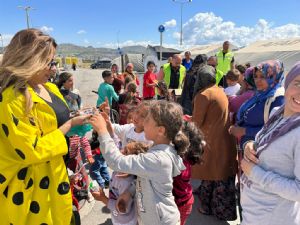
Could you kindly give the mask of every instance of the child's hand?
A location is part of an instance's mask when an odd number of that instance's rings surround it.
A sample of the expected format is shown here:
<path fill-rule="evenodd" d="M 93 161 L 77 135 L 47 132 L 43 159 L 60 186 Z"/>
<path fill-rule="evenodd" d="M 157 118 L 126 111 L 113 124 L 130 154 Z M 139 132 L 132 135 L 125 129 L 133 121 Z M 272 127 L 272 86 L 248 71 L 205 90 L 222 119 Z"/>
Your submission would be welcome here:
<path fill-rule="evenodd" d="M 99 135 L 108 133 L 105 119 L 103 117 L 101 114 L 96 114 L 92 116 L 89 120 L 90 124 L 94 127 L 93 128 L 98 134 Z"/>
<path fill-rule="evenodd" d="M 89 157 L 88 160 L 89 164 L 93 164 L 95 161 L 93 157 Z"/>
<path fill-rule="evenodd" d="M 105 102 L 100 105 L 99 108 L 101 110 L 107 114 L 109 115 L 110 113 L 110 108 L 109 104 L 108 99 L 109 98 L 105 97 Z"/>
<path fill-rule="evenodd" d="M 114 134 L 114 132 L 111 121 L 110 122 L 110 118 L 105 112 L 101 112 L 101 114 L 105 120 L 107 125 L 107 129 L 111 136 L 112 138 Z"/>
<path fill-rule="evenodd" d="M 122 193 L 117 200 L 116 204 L 116 208 L 119 213 L 126 213 L 126 208 L 128 208 L 128 206 L 127 206 L 130 201 L 131 197 L 132 199 L 130 192 L 126 191 Z"/>
<path fill-rule="evenodd" d="M 107 205 L 108 199 L 105 194 L 102 188 L 99 188 L 99 191 L 91 192 L 91 193 L 95 200 L 100 201 Z"/>

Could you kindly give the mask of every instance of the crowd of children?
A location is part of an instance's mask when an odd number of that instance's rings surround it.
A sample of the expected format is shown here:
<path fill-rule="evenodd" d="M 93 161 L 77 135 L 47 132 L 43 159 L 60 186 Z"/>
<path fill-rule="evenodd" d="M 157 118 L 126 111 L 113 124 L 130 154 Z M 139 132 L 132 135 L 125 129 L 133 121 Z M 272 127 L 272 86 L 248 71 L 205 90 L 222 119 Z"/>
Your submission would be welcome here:
<path fill-rule="evenodd" d="M 102 202 L 110 209 L 113 225 L 159 224 L 178 225 L 184 225 L 192 211 L 194 200 L 194 195 L 191 183 L 192 171 L 192 166 L 201 163 L 203 159 L 202 155 L 206 145 L 204 136 L 197 125 L 191 121 L 191 117 L 183 114 L 183 108 L 174 101 L 169 92 L 166 82 L 157 79 L 155 72 L 156 64 L 151 60 L 147 64 L 147 71 L 144 75 L 143 82 L 142 97 L 138 91 L 139 80 L 133 69 L 133 64 L 129 63 L 124 74 L 119 74 L 116 64 L 112 66 L 112 71 L 105 70 L 102 74 L 104 82 L 99 86 L 97 106 L 101 110 L 92 114 L 88 122 L 93 126 L 93 142 L 98 143 L 91 148 L 95 150 L 93 159 L 91 156 L 90 147 L 84 145 L 86 141 L 86 137 L 71 136 L 70 152 L 71 158 L 74 157 L 75 145 L 77 150 L 81 147 L 85 150 L 87 158 L 91 164 L 90 171 L 91 178 L 97 181 L 99 188 L 90 191 L 95 199 Z M 249 72 L 241 66 L 227 72 L 224 78 L 226 85 L 223 90 L 230 101 L 243 93 L 244 86 L 250 85 L 247 77 Z M 62 92 L 70 106 L 76 110 L 80 110 L 80 95 L 67 92 L 69 83 L 73 83 L 68 76 L 60 86 Z M 120 114 L 120 122 L 112 123 L 110 117 L 110 109 L 116 109 Z M 236 111 L 230 113 L 233 124 Z M 109 194 L 105 195 L 104 188 L 109 187 Z M 111 168 L 113 172 L 111 178 L 107 167 Z"/>

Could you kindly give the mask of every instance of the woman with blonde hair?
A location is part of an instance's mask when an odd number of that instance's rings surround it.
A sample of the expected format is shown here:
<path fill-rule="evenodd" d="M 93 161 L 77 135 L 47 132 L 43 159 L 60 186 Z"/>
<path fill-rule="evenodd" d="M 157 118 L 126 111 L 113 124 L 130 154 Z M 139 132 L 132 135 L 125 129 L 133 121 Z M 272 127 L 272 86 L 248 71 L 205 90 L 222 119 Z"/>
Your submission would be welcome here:
<path fill-rule="evenodd" d="M 83 124 L 88 116 L 80 116 L 69 120 L 69 111 L 66 103 L 56 86 L 48 82 L 52 72 L 52 64 L 57 44 L 53 38 L 36 29 L 20 30 L 13 38 L 5 50 L 0 68 L 0 194 L 0 212 L 1 224 L 52 224 L 65 225 L 70 223 L 72 211 L 72 202 L 68 178 L 65 165 L 63 159 L 63 155 L 67 154 L 68 150 L 64 134 L 66 134 L 72 126 Z"/>

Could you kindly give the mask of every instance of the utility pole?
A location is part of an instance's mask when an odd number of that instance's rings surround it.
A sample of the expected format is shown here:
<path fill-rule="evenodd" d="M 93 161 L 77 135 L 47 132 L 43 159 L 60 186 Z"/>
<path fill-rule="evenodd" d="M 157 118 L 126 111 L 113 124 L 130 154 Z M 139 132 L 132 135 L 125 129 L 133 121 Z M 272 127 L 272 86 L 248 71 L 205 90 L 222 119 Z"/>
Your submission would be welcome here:
<path fill-rule="evenodd" d="M 30 6 L 19 6 L 17 7 L 23 10 L 25 10 L 26 16 L 27 29 L 29 29 L 30 25 L 29 27 L 29 11 L 32 10 L 36 10 Z"/>
<path fill-rule="evenodd" d="M 180 7 L 181 11 L 180 10 L 181 14 L 181 25 L 180 40 L 180 45 L 182 45 L 183 39 L 183 26 L 182 22 L 183 18 L 183 5 L 187 3 L 191 3 L 193 1 L 191 0 L 173 0 L 173 2 L 178 3 L 179 3 L 181 8 Z"/>
<path fill-rule="evenodd" d="M 2 51 L 1 51 L 3 54 L 4 50 L 3 38 L 2 34 L 0 34 L 2 46 Z"/>

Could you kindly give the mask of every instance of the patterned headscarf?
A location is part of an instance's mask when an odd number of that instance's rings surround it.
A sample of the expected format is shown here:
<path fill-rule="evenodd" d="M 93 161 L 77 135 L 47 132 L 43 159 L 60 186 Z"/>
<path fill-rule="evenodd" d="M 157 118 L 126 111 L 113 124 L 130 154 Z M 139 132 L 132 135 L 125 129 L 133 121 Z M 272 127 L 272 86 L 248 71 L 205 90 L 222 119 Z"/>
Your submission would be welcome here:
<path fill-rule="evenodd" d="M 251 67 L 247 68 L 244 74 L 244 80 L 250 85 L 255 88 L 254 75 L 253 77 L 254 73 L 254 67 Z"/>
<path fill-rule="evenodd" d="M 251 107 L 255 104 L 261 101 L 264 101 L 269 98 L 275 95 L 276 91 L 279 87 L 281 87 L 280 81 L 283 76 L 282 77 L 284 70 L 283 63 L 278 60 L 271 60 L 260 63 L 255 67 L 254 68 L 254 73 L 259 70 L 262 72 L 266 79 L 269 85 L 268 89 L 263 91 L 256 91 L 255 95 L 243 104 L 240 108 L 237 115 L 237 124 L 239 125 L 243 123 L 244 117 L 245 112 Z"/>
<path fill-rule="evenodd" d="M 258 71 L 259 69 L 263 74 L 265 78 L 266 78 L 268 83 L 271 87 L 276 85 L 280 80 L 283 74 L 284 70 L 283 64 L 281 61 L 277 60 L 269 60 L 259 64 L 254 68 L 254 72 Z"/>
<path fill-rule="evenodd" d="M 257 149 L 258 157 L 261 153 L 261 152 L 265 150 L 267 146 L 275 140 L 292 130 L 300 126 L 300 112 L 296 113 L 289 117 L 284 122 L 274 129 L 269 133 L 273 123 L 279 120 L 283 115 L 285 106 L 284 105 L 280 107 L 268 121 L 263 128 L 259 133 L 257 136 L 256 140 L 257 144 Z M 300 62 L 297 62 L 290 71 L 287 76 L 285 81 L 285 85 L 286 89 L 293 80 L 298 76 L 300 76 Z"/>

